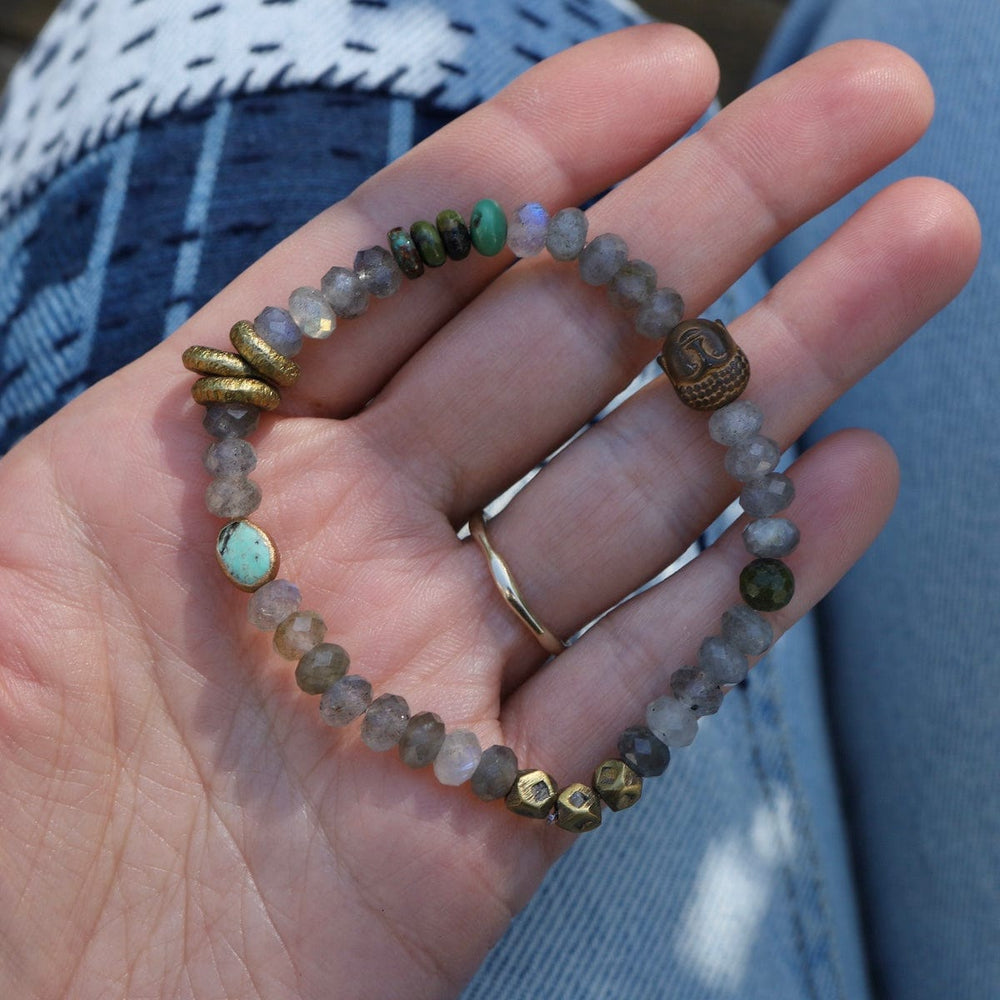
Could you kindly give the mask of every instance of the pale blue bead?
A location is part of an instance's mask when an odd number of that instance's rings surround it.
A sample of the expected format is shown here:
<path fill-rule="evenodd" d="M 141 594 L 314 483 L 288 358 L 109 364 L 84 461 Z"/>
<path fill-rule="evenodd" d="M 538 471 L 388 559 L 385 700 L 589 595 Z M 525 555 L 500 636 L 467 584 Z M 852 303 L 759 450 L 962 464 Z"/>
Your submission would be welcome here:
<path fill-rule="evenodd" d="M 696 715 L 671 696 L 664 695 L 651 702 L 647 709 L 647 725 L 654 735 L 669 747 L 682 747 L 690 745 L 697 734 L 698 724 Z"/>
<path fill-rule="evenodd" d="M 478 766 L 482 755 L 481 745 L 475 734 L 466 730 L 456 730 L 446 734 L 445 738 L 434 760 L 433 768 L 438 781 L 444 785 L 457 786 L 470 779 Z"/>
<path fill-rule="evenodd" d="M 254 322 L 254 331 L 278 353 L 287 358 L 293 357 L 300 352 L 302 345 L 302 334 L 289 312 L 274 306 L 267 306 L 257 317 Z"/>
<path fill-rule="evenodd" d="M 270 539 L 264 531 L 248 521 L 238 520 L 225 525 L 220 531 L 216 546 L 217 556 L 222 567 L 231 580 L 244 589 L 256 589 L 274 575 L 276 559 L 276 551 Z"/>
<path fill-rule="evenodd" d="M 786 518 L 761 518 L 750 523 L 743 529 L 743 540 L 748 551 L 756 556 L 766 558 L 781 558 L 791 553 L 797 546 L 801 536 L 796 525 Z"/>
<path fill-rule="evenodd" d="M 708 421 L 709 433 L 713 440 L 722 445 L 729 447 L 746 440 L 759 432 L 763 423 L 763 414 L 759 407 L 748 400 L 739 399 L 713 412 Z"/>
<path fill-rule="evenodd" d="M 312 339 L 326 339 L 332 335 L 336 325 L 336 316 L 331 306 L 317 289 L 306 287 L 301 287 L 294 290 L 289 297 L 289 313 L 304 335 Z"/>
<path fill-rule="evenodd" d="M 559 210 L 550 220 L 546 236 L 546 247 L 553 258 L 562 261 L 569 261 L 577 258 L 585 245 L 588 228 L 588 221 L 584 212 L 576 207 Z"/>
<path fill-rule="evenodd" d="M 526 203 L 513 211 L 508 219 L 507 244 L 511 251 L 520 258 L 536 255 L 545 247 L 549 215 L 540 203 Z"/>

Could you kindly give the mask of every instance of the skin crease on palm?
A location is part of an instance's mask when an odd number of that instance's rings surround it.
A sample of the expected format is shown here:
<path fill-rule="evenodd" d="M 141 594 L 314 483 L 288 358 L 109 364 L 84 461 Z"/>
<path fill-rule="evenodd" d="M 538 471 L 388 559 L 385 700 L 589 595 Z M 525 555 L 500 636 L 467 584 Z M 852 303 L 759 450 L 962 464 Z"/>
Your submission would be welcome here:
<path fill-rule="evenodd" d="M 708 46 L 684 29 L 658 24 L 603 37 L 547 61 L 368 181 L 254 264 L 162 345 L 77 398 L 0 461 L 0 516 L 9 529 L 0 554 L 0 869 L 0 995 L 27 997 L 442 997 L 456 994 L 572 836 L 404 768 L 395 753 L 371 753 L 353 728 L 331 731 L 245 614 L 246 598 L 221 578 L 211 549 L 219 525 L 203 508 L 205 435 L 179 355 L 191 343 L 225 347 L 228 328 L 380 239 L 390 226 L 491 195 L 507 206 L 536 199 L 555 211 L 629 178 L 591 210 L 591 232 L 618 231 L 698 313 L 775 241 L 904 152 L 928 127 L 933 101 L 927 78 L 906 55 L 877 43 L 848 42 L 809 57 L 728 106 L 699 135 L 673 145 L 711 101 L 718 73 Z M 735 579 L 746 555 L 735 531 L 669 581 L 620 608 L 551 665 L 495 593 L 481 554 L 455 529 L 565 438 L 625 385 L 654 352 L 571 268 L 540 257 L 506 270 L 508 256 L 447 265 L 302 351 L 303 378 L 253 437 L 264 501 L 256 516 L 282 549 L 282 566 L 373 686 L 499 743 L 565 782 L 586 778 L 735 598 Z M 685 410 L 660 379 L 562 454 L 492 525 L 492 540 L 518 574 L 532 608 L 559 634 L 567 634 L 667 564 L 734 495 L 702 416 Z M 884 190 L 731 328 L 754 366 L 748 395 L 766 410 L 766 430 L 784 444 L 961 290 L 975 263 L 980 235 L 969 203 L 945 183 L 921 177 Z M 898 471 L 888 444 L 864 430 L 843 432 L 803 455 L 793 471 L 803 543 L 790 560 L 799 585 L 793 604 L 771 619 L 784 630 L 830 589 L 876 535 L 893 505 Z"/>

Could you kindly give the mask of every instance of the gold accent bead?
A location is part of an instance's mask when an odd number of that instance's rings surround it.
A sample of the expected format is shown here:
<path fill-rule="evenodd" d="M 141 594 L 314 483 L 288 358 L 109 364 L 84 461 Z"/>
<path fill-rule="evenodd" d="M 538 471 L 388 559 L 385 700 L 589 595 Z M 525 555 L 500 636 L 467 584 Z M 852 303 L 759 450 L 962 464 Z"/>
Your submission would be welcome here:
<path fill-rule="evenodd" d="M 300 375 L 300 368 L 295 362 L 281 354 L 256 333 L 252 324 L 246 321 L 239 321 L 230 330 L 230 339 L 238 354 L 252 366 L 260 377 L 279 386 L 286 387 L 293 385 Z"/>
<path fill-rule="evenodd" d="M 245 592 L 253 592 L 276 577 L 280 562 L 280 557 L 276 545 L 267 532 L 256 524 L 245 519 L 238 519 L 223 526 L 219 533 L 216 544 L 216 558 L 223 572 L 232 583 Z"/>
<path fill-rule="evenodd" d="M 542 770 L 524 770 L 518 772 L 517 778 L 506 798 L 507 808 L 514 813 L 534 818 L 545 818 L 552 810 L 558 795 L 558 788 L 553 778 Z"/>
<path fill-rule="evenodd" d="M 614 811 L 620 811 L 633 805 L 639 800 L 642 790 L 642 777 L 621 760 L 609 759 L 600 764 L 594 772 L 594 789 L 603 801 Z"/>
<path fill-rule="evenodd" d="M 672 329 L 665 339 L 658 361 L 683 403 L 696 410 L 715 410 L 734 401 L 741 395 L 749 380 L 750 372 L 748 360 L 723 323 L 700 318 L 684 321 Z"/>
<path fill-rule="evenodd" d="M 187 369 L 198 374 L 240 378 L 255 378 L 257 373 L 244 359 L 234 353 L 201 346 L 191 346 L 182 353 L 182 362 Z"/>
<path fill-rule="evenodd" d="M 192 387 L 192 397 L 201 405 L 234 403 L 254 406 L 264 410 L 275 410 L 280 403 L 280 395 L 275 388 L 256 378 L 201 377 Z"/>
<path fill-rule="evenodd" d="M 561 828 L 574 833 L 583 833 L 594 829 L 601 824 L 601 801 L 594 789 L 581 783 L 575 783 L 568 786 L 559 793 L 557 801 L 557 823 Z"/>

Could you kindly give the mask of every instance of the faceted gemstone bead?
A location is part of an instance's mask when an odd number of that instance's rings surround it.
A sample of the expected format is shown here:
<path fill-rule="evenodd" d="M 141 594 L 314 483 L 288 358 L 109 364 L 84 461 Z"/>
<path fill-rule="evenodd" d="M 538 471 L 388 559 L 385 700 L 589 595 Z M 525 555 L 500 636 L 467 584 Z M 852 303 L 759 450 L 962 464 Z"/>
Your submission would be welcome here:
<path fill-rule="evenodd" d="M 745 527 L 742 534 L 745 546 L 750 553 L 759 557 L 780 558 L 789 554 L 797 547 L 801 536 L 796 525 L 786 518 L 762 518 L 753 521 Z"/>
<path fill-rule="evenodd" d="M 431 712 L 423 712 L 411 717 L 399 743 L 399 754 L 404 764 L 414 769 L 423 767 L 431 763 L 435 758 L 445 737 L 445 727 L 439 716 Z"/>
<path fill-rule="evenodd" d="M 471 236 L 468 228 L 461 214 L 451 208 L 439 212 L 436 218 L 436 225 L 446 253 L 451 260 L 463 260 L 469 255 L 472 245 Z"/>
<path fill-rule="evenodd" d="M 255 431 L 258 425 L 260 412 L 258 408 L 241 404 L 219 404 L 206 405 L 203 420 L 203 428 L 215 439 L 242 438 Z"/>
<path fill-rule="evenodd" d="M 228 438 L 211 444 L 204 455 L 203 463 L 207 471 L 213 475 L 222 476 L 244 476 L 253 470 L 257 463 L 256 453 L 252 445 L 248 442 L 239 438 Z"/>
<path fill-rule="evenodd" d="M 550 220 L 546 234 L 546 247 L 553 258 L 562 261 L 576 260 L 585 245 L 588 228 L 588 221 L 584 212 L 577 207 L 561 209 Z"/>
<path fill-rule="evenodd" d="M 739 577 L 740 593 L 746 603 L 755 610 L 768 612 L 780 610 L 790 602 L 794 594 L 794 578 L 790 569 L 778 559 L 756 559 L 744 568 Z"/>
<path fill-rule="evenodd" d="M 399 291 L 402 283 L 402 274 L 391 252 L 383 246 L 373 246 L 357 252 L 354 262 L 354 270 L 366 291 L 377 298 L 387 298 Z"/>
<path fill-rule="evenodd" d="M 230 519 L 245 518 L 257 509 L 261 501 L 261 492 L 257 484 L 241 475 L 236 476 L 220 476 L 213 479 L 209 484 L 206 490 L 205 498 L 208 511 L 215 516 Z"/>
<path fill-rule="evenodd" d="M 345 726 L 363 714 L 371 703 L 372 691 L 370 683 L 361 676 L 348 674 L 334 683 L 322 695 L 319 707 L 321 717 L 328 725 L 341 727 Z"/>
<path fill-rule="evenodd" d="M 697 716 L 682 705 L 674 697 L 664 695 L 651 702 L 647 708 L 647 724 L 654 735 L 670 747 L 682 747 L 690 745 L 697 733 Z"/>
<path fill-rule="evenodd" d="M 297 660 L 325 638 L 326 630 L 325 623 L 320 615 L 313 611 L 295 611 L 282 620 L 276 628 L 273 643 L 276 652 L 285 659 Z"/>
<path fill-rule="evenodd" d="M 762 656 L 770 647 L 773 641 L 773 630 L 771 625 L 756 611 L 744 604 L 740 604 L 730 608 L 723 614 L 721 626 L 722 636 L 726 643 L 748 656 Z"/>
<path fill-rule="evenodd" d="M 794 500 L 795 490 L 791 479 L 784 474 L 772 472 L 758 480 L 747 483 L 741 491 L 739 502 L 745 512 L 752 517 L 769 517 L 786 508 Z"/>
<path fill-rule="evenodd" d="M 712 412 L 708 423 L 709 433 L 713 440 L 722 445 L 730 447 L 745 441 L 758 433 L 763 423 L 763 413 L 757 405 L 747 400 L 740 399 Z"/>
<path fill-rule="evenodd" d="M 481 745 L 475 734 L 467 730 L 454 730 L 446 735 L 434 760 L 433 768 L 437 780 L 444 785 L 457 786 L 470 779 L 477 768 L 482 755 Z"/>
<path fill-rule="evenodd" d="M 594 789 L 581 783 L 573 783 L 561 791 L 557 798 L 557 825 L 561 828 L 574 833 L 588 832 L 601 824 L 601 801 Z"/>
<path fill-rule="evenodd" d="M 558 788 L 553 778 L 542 770 L 524 770 L 518 772 L 516 779 L 506 797 L 506 806 L 511 812 L 533 818 L 545 818 L 552 810 L 558 795 Z"/>
<path fill-rule="evenodd" d="M 390 694 L 383 694 L 372 701 L 365 713 L 361 731 L 362 741 L 373 751 L 385 751 L 397 745 L 405 732 L 410 717 L 409 706 L 401 696 Z"/>
<path fill-rule="evenodd" d="M 316 645 L 300 658 L 295 671 L 295 679 L 300 689 L 309 694 L 321 694 L 334 683 L 346 674 L 350 661 L 347 651 L 338 644 L 323 642 Z"/>
<path fill-rule="evenodd" d="M 329 338 L 336 327 L 336 315 L 330 305 L 320 291 L 310 287 L 304 286 L 295 289 L 289 296 L 288 305 L 290 315 L 305 337 L 320 340 Z"/>
<path fill-rule="evenodd" d="M 665 338 L 669 333 L 683 318 L 684 302 L 679 293 L 668 287 L 662 287 L 655 291 L 646 303 L 641 306 L 635 317 L 635 328 L 639 334 L 650 339 L 657 340 Z"/>
<path fill-rule="evenodd" d="M 661 775 L 666 769 L 670 760 L 670 752 L 668 746 L 661 740 L 646 726 L 633 726 L 623 731 L 618 742 L 618 750 L 626 764 L 642 777 L 652 777 Z"/>
<path fill-rule="evenodd" d="M 780 458 L 780 450 L 775 441 L 758 434 L 756 434 L 730 447 L 726 453 L 724 463 L 727 473 L 740 482 L 750 482 L 761 478 L 774 470 Z"/>
<path fill-rule="evenodd" d="M 226 576 L 240 589 L 252 591 L 273 579 L 277 572 L 279 560 L 277 550 L 269 535 L 255 524 L 245 520 L 233 520 L 220 530 L 216 544 L 217 559 Z"/>
<path fill-rule="evenodd" d="M 402 227 L 395 227 L 387 233 L 387 238 L 392 255 L 401 273 L 411 280 L 420 277 L 424 272 L 424 263 L 417 246 L 408 230 Z"/>
<path fill-rule="evenodd" d="M 248 619 L 253 626 L 259 629 L 269 631 L 276 629 L 282 621 L 299 608 L 301 601 L 300 589 L 293 583 L 284 579 L 276 579 L 262 586 L 251 596 L 248 607 Z"/>
<path fill-rule="evenodd" d="M 739 684 L 746 678 L 749 667 L 747 657 L 738 646 L 719 636 L 710 636 L 703 640 L 699 650 L 698 667 L 705 675 L 717 684 Z"/>
<path fill-rule="evenodd" d="M 500 253 L 505 246 L 507 235 L 507 219 L 501 207 L 494 199 L 483 199 L 476 203 L 471 213 L 469 229 L 472 242 L 477 252 L 485 256 L 493 256 Z"/>
<path fill-rule="evenodd" d="M 258 315 L 253 324 L 254 332 L 279 354 L 286 358 L 292 358 L 300 352 L 302 345 L 302 334 L 289 312 L 274 306 L 268 306 Z"/>
<path fill-rule="evenodd" d="M 656 290 L 656 271 L 649 263 L 639 260 L 628 260 L 614 276 L 608 284 L 608 292 L 611 302 L 620 308 L 628 310 L 639 308 L 651 299 Z"/>
<path fill-rule="evenodd" d="M 614 811 L 620 811 L 633 805 L 640 799 L 642 788 L 642 777 L 624 761 L 609 759 L 600 764 L 594 772 L 594 789 L 603 801 Z"/>
<path fill-rule="evenodd" d="M 484 801 L 490 801 L 507 796 L 517 777 L 517 758 L 513 750 L 503 745 L 494 745 L 484 750 L 479 763 L 470 780 L 472 790 L 477 797 Z"/>
<path fill-rule="evenodd" d="M 328 271 L 321 280 L 321 292 L 338 317 L 352 318 L 364 314 L 368 307 L 369 295 L 359 277 L 352 269 L 335 266 Z"/>
<path fill-rule="evenodd" d="M 594 286 L 607 284 L 624 265 L 628 256 L 628 249 L 624 239 L 614 234 L 606 233 L 597 236 L 586 245 L 579 255 L 578 262 L 581 279 L 587 284 Z"/>
<path fill-rule="evenodd" d="M 671 689 L 674 696 L 680 704 L 699 717 L 716 713 L 721 706 L 724 694 L 720 685 L 703 671 L 690 667 L 683 667 L 675 671 L 671 679 Z"/>
<path fill-rule="evenodd" d="M 522 258 L 537 255 L 545 247 L 549 215 L 540 203 L 526 203 L 514 210 L 508 219 L 507 245 L 515 255 Z"/>
<path fill-rule="evenodd" d="M 429 267 L 440 267 L 446 262 L 447 256 L 439 233 L 435 225 L 428 221 L 422 220 L 411 225 L 410 234 L 425 265 Z"/>

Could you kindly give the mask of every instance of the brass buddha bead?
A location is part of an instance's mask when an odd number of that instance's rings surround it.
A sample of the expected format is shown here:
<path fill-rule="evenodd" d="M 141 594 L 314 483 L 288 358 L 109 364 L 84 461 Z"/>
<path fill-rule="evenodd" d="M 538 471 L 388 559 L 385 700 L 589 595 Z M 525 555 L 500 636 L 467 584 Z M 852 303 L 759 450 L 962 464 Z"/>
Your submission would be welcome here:
<path fill-rule="evenodd" d="M 276 389 L 257 378 L 244 378 L 210 376 L 197 379 L 192 388 L 192 396 L 197 403 L 204 405 L 219 403 L 224 404 L 233 403 L 252 406 L 269 411 L 276 409 L 280 403 L 280 395 Z"/>
<path fill-rule="evenodd" d="M 716 410 L 736 400 L 743 392 L 748 382 L 750 373 L 748 360 L 723 323 L 699 318 L 681 322 L 666 336 L 658 361 L 683 403 L 696 410 Z"/>
<path fill-rule="evenodd" d="M 642 777 L 623 761 L 616 759 L 608 759 L 598 766 L 594 774 L 594 789 L 603 801 L 614 811 L 620 811 L 633 805 L 639 800 L 642 790 Z"/>
<path fill-rule="evenodd" d="M 508 809 L 516 814 L 536 818 L 545 818 L 550 814 L 558 796 L 558 788 L 553 778 L 542 770 L 520 770 L 513 785 L 505 800 Z"/>
<path fill-rule="evenodd" d="M 246 321 L 239 321 L 231 328 L 230 339 L 238 354 L 250 364 L 258 375 L 265 380 L 279 386 L 286 387 L 293 385 L 300 375 L 300 369 L 297 363 L 281 354 L 257 334 L 252 324 Z"/>
<path fill-rule="evenodd" d="M 601 824 L 601 801 L 594 789 L 581 783 L 573 783 L 560 792 L 557 801 L 557 823 L 561 828 L 574 833 L 588 832 Z"/>
<path fill-rule="evenodd" d="M 257 373 L 244 359 L 234 353 L 197 345 L 187 348 L 182 355 L 182 362 L 185 368 L 198 374 L 237 378 L 257 378 Z"/>

